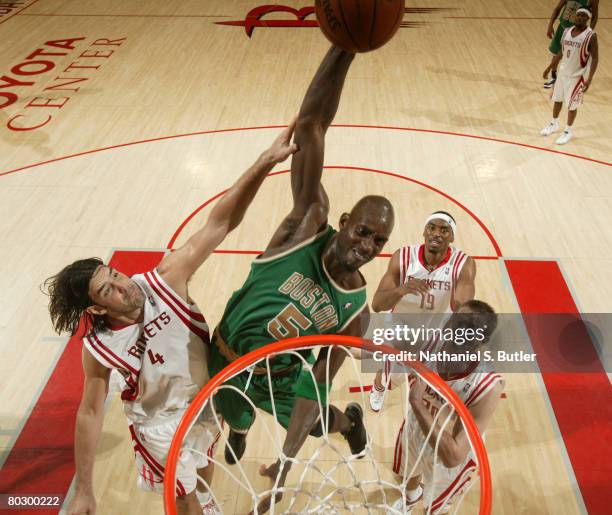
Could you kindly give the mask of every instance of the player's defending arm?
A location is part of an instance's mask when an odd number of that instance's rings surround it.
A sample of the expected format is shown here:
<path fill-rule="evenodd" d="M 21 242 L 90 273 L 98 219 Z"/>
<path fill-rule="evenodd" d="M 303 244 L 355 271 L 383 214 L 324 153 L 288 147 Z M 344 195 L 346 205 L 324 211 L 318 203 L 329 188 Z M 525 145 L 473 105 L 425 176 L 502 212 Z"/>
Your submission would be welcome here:
<path fill-rule="evenodd" d="M 238 226 L 266 176 L 276 164 L 281 162 L 298 150 L 296 143 L 291 144 L 291 138 L 295 128 L 295 119 L 276 139 L 270 147 L 260 155 L 256 161 L 234 184 L 221 198 L 216 204 L 203 228 L 194 234 L 185 244 L 165 258 L 158 267 L 158 271 L 171 286 L 180 294 L 186 295 L 186 283 L 191 276 L 234 228 Z"/>
<path fill-rule="evenodd" d="M 403 296 L 409 294 L 426 294 L 429 290 L 424 280 L 412 280 L 400 285 L 400 249 L 394 252 L 386 272 L 382 278 L 373 299 L 372 307 L 375 312 L 387 311 L 394 308 Z"/>
<path fill-rule="evenodd" d="M 442 433 L 438 449 L 440 458 L 445 467 L 452 468 L 462 464 L 471 448 L 468 437 L 463 427 L 461 420 L 456 420 L 452 431 L 446 430 Z M 501 397 L 505 385 L 501 380 L 482 400 L 469 408 L 470 412 L 474 419 L 481 435 L 484 433 Z M 424 435 L 429 434 L 434 418 L 426 407 L 422 400 L 426 385 L 422 380 L 418 379 L 410 388 L 409 400 L 415 416 Z M 449 412 L 445 411 L 441 414 L 437 425 L 434 429 L 429 440 L 429 444 L 434 450 L 440 430 L 439 426 L 440 420 L 444 421 Z"/>
<path fill-rule="evenodd" d="M 75 437 L 76 486 L 74 496 L 67 510 L 68 515 L 85 514 L 95 514 L 96 506 L 92 483 L 93 469 L 96 447 L 103 423 L 104 409 L 104 403 L 108 390 L 110 370 L 99 363 L 87 350 L 83 347 L 82 358 L 85 379 L 83 396 L 77 413 Z"/>
<path fill-rule="evenodd" d="M 598 20 L 598 12 L 599 0 L 591 0 L 590 5 L 592 15 L 590 23 L 590 27 L 594 30 Z"/>
<path fill-rule="evenodd" d="M 453 295 L 451 308 L 454 312 L 463 304 L 468 301 L 474 299 L 475 293 L 475 288 L 476 266 L 475 261 L 470 257 L 468 257 L 459 275 L 455 291 Z"/>
<path fill-rule="evenodd" d="M 326 55 L 318 69 L 306 93 L 299 112 L 295 134 L 295 140 L 300 150 L 293 156 L 291 164 L 291 182 L 293 198 L 293 208 L 272 237 L 264 255 L 269 257 L 314 235 L 326 224 L 329 208 L 328 198 L 321 184 L 324 154 L 324 141 L 326 132 L 337 111 L 345 78 L 354 56 L 333 46 Z"/>
<path fill-rule="evenodd" d="M 549 39 L 552 39 L 554 34 L 554 22 L 558 17 L 563 7 L 567 0 L 559 0 L 558 4 L 554 9 L 551 16 L 547 29 L 547 35 Z"/>
<path fill-rule="evenodd" d="M 588 79 L 586 81 L 583 87 L 583 93 L 587 91 L 590 86 L 593 77 L 597 69 L 598 65 L 598 46 L 597 35 L 593 34 L 589 43 L 589 50 L 591 54 L 592 58 L 591 66 Z"/>

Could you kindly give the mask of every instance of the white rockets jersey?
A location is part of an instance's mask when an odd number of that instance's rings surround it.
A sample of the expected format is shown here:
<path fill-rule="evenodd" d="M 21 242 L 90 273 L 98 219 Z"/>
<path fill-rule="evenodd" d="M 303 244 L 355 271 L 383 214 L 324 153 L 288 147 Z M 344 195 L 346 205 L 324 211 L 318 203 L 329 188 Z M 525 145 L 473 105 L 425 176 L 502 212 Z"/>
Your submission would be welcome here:
<path fill-rule="evenodd" d="M 500 382 L 503 382 L 503 377 L 498 373 L 490 371 L 484 371 L 481 367 L 476 364 L 475 370 L 467 375 L 446 382 L 449 387 L 453 390 L 468 408 L 476 404 L 486 397 Z M 427 384 L 425 393 L 423 396 L 423 401 L 429 411 L 434 416 L 447 401 Z M 409 418 L 411 423 L 417 424 L 416 417 L 410 416 Z"/>
<path fill-rule="evenodd" d="M 186 302 L 168 286 L 156 270 L 131 277 L 145 294 L 144 317 L 141 323 L 112 328 L 104 333 L 90 333 L 83 340 L 88 351 L 105 367 L 116 370 L 124 377 L 121 395 L 126 415 L 131 422 L 141 424 L 176 414 L 185 408 L 208 380 L 207 359 L 208 355 L 209 333 L 205 319 L 195 304 Z"/>
<path fill-rule="evenodd" d="M 424 295 L 409 294 L 402 297 L 393 309 L 393 313 L 451 313 L 451 301 L 453 297 L 459 275 L 468 257 L 465 253 L 453 247 L 448 248 L 446 258 L 430 273 L 425 266 L 424 257 L 425 246 L 423 244 L 403 247 L 400 251 L 400 285 L 414 279 L 426 280 L 430 290 L 428 294 Z"/>
<path fill-rule="evenodd" d="M 587 77 L 590 69 L 592 59 L 588 50 L 589 44 L 594 33 L 592 29 L 588 27 L 575 37 L 572 37 L 572 31 L 574 27 L 569 27 L 564 31 L 561 42 L 562 44 L 562 59 L 559 68 L 559 74 L 568 77 Z"/>

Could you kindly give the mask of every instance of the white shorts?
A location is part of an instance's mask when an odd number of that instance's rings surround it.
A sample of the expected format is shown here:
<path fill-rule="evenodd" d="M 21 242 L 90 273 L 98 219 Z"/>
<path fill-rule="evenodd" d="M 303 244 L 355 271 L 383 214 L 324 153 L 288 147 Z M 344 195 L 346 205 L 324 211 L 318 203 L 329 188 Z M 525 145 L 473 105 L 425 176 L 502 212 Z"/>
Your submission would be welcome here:
<path fill-rule="evenodd" d="M 435 478 L 434 474 L 434 451 L 428 443 L 422 457 L 411 476 L 422 474 L 423 488 L 423 500 L 426 511 L 431 504 L 431 515 L 445 513 L 450 507 L 453 501 L 463 493 L 471 484 L 472 479 L 476 474 L 477 467 L 471 451 L 462 464 L 450 469 L 444 466 L 439 455 L 435 468 Z M 402 476 L 409 474 L 425 442 L 425 436 L 414 418 L 410 417 L 414 423 L 404 421 L 397 434 L 393 465 L 393 471 Z"/>
<path fill-rule="evenodd" d="M 129 425 L 134 446 L 136 466 L 138 476 L 137 483 L 140 488 L 147 491 L 163 492 L 163 484 L 165 473 L 165 466 L 172 439 L 182 416 L 178 415 L 158 425 Z M 220 436 L 216 426 L 205 420 L 199 420 L 192 428 L 187 435 L 183 444 L 183 450 L 179 456 L 176 473 L 177 485 L 176 496 L 183 496 L 195 490 L 197 483 L 197 470 L 206 467 L 209 462 L 208 458 L 213 456 L 216 444 Z"/>
<path fill-rule="evenodd" d="M 583 102 L 583 88 L 585 81 L 584 76 L 574 77 L 569 77 L 559 74 L 555 82 L 553 90 L 551 94 L 551 98 L 553 102 L 563 102 L 569 110 L 576 110 Z"/>

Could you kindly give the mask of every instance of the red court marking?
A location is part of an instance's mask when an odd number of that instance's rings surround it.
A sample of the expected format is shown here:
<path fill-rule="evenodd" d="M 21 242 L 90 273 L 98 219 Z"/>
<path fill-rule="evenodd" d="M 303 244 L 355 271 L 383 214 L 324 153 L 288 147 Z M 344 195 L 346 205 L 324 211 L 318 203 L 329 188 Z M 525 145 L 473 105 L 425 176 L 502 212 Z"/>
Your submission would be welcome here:
<path fill-rule="evenodd" d="M 149 18 L 210 18 L 229 17 L 229 15 L 156 15 L 134 14 L 58 14 L 36 13 L 26 13 L 20 15 L 23 16 L 50 17 L 111 17 L 115 18 L 126 17 Z"/>
<path fill-rule="evenodd" d="M 34 0 L 29 4 L 25 6 L 19 10 L 9 14 L 5 19 L 0 20 L 0 24 L 1 24 L 7 21 L 16 15 L 20 13 L 26 9 L 30 7 L 39 1 L 40 0 Z"/>
<path fill-rule="evenodd" d="M 82 372 L 81 355 L 81 334 L 70 339 L 15 443 L 0 472 L 0 494 L 52 494 L 64 496 L 69 488 L 75 472 L 74 455 L 74 437 L 76 412 L 80 402 L 84 377 Z M 111 266 L 129 275 L 150 270 L 164 257 L 165 251 L 116 251 L 109 262 Z M 37 510 L 33 513 L 55 514 L 59 512 L 55 510 Z M 126 424 L 126 439 L 128 434 Z"/>
<path fill-rule="evenodd" d="M 213 251 L 213 253 L 220 254 L 226 254 L 249 255 L 260 255 L 265 251 L 259 250 L 243 250 L 221 249 Z M 469 256 L 475 260 L 498 260 L 500 256 Z M 393 254 L 387 253 L 381 253 L 375 257 L 382 258 L 391 258 Z"/>
<path fill-rule="evenodd" d="M 497 257 L 501 257 L 502 253 L 498 244 L 491 232 L 483 222 L 470 210 L 464 205 L 446 193 L 436 188 L 421 181 L 391 172 L 369 168 L 350 166 L 323 166 L 324 170 L 347 170 L 380 174 L 389 176 L 417 184 L 438 194 L 451 201 L 471 216 L 476 221 L 486 234 L 495 250 Z M 177 238 L 188 223 L 204 208 L 212 202 L 222 196 L 228 190 L 224 190 L 207 200 L 193 211 L 180 225 L 168 243 L 167 248 L 172 249 Z M 291 170 L 283 170 L 269 174 L 268 177 L 289 173 Z"/>
<path fill-rule="evenodd" d="M 267 125 L 242 128 L 235 128 L 193 132 L 147 139 L 120 144 L 89 150 L 28 165 L 0 173 L 0 177 L 11 174 L 39 167 L 43 165 L 81 156 L 129 146 L 140 144 L 200 135 L 242 131 L 278 128 L 285 128 L 287 125 Z M 331 127 L 344 128 L 357 128 L 391 130 L 407 131 L 425 133 L 455 136 L 482 140 L 508 144 L 576 158 L 612 167 L 612 163 L 562 151 L 494 138 L 461 133 L 433 130 L 391 126 L 380 126 L 345 124 L 335 124 Z"/>
<path fill-rule="evenodd" d="M 572 334 L 574 345 L 579 345 L 581 360 L 589 364 L 590 373 L 585 373 L 580 365 L 570 366 L 564 358 L 568 353 L 561 348 L 560 339 L 562 327 L 552 327 L 550 323 L 543 327 L 532 317 L 527 316 L 525 320 L 528 333 L 542 371 L 542 376 L 579 486 L 589 515 L 610 513 L 610 479 L 612 475 L 612 453 L 610 445 L 612 438 L 612 387 L 584 325 Z M 565 313 L 569 315 L 579 315 L 578 309 L 556 261 L 505 260 L 506 265 L 521 311 L 525 315 L 537 313 Z M 564 372 L 548 372 L 551 363 L 564 363 Z"/>

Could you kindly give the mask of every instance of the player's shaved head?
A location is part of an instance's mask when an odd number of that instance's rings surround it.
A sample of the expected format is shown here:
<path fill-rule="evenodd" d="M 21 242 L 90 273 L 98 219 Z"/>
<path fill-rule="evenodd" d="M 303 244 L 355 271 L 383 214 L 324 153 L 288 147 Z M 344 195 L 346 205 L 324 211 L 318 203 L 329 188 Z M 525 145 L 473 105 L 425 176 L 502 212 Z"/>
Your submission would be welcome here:
<path fill-rule="evenodd" d="M 375 195 L 369 195 L 362 198 L 355 204 L 350 213 L 350 217 L 356 219 L 360 219 L 366 216 L 379 218 L 384 224 L 390 224 L 391 229 L 394 224 L 394 210 L 390 201 L 386 197 Z"/>
<path fill-rule="evenodd" d="M 392 204 L 383 196 L 369 195 L 361 199 L 355 204 L 350 213 L 343 213 L 339 222 L 340 230 L 336 236 L 333 251 L 335 258 L 346 271 L 355 271 L 364 264 L 372 260 L 382 249 L 387 242 L 394 225 L 394 212 Z"/>

